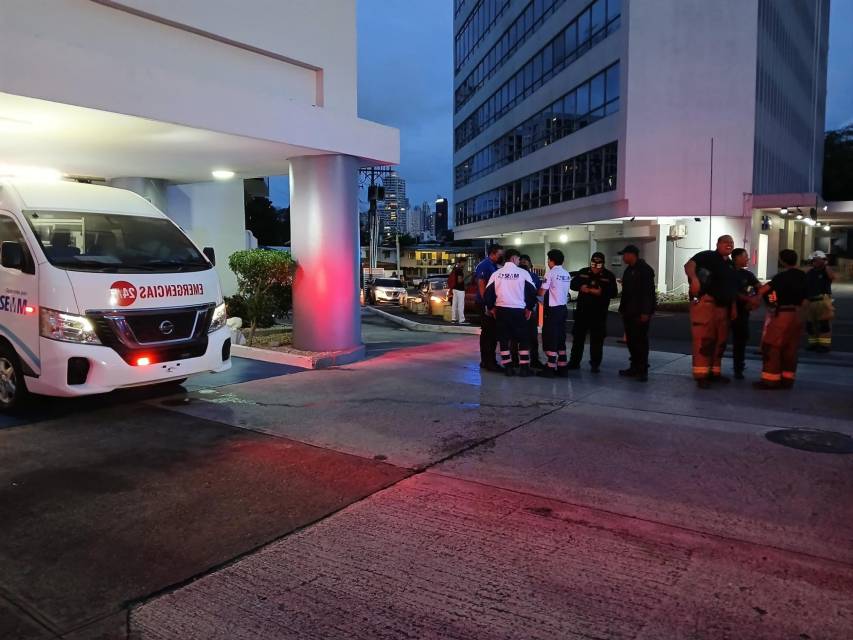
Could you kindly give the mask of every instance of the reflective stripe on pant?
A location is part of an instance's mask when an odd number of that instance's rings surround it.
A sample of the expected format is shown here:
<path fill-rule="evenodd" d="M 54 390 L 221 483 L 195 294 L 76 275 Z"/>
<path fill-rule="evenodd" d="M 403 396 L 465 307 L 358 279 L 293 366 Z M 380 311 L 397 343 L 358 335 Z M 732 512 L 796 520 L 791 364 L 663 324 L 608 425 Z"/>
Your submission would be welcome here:
<path fill-rule="evenodd" d="M 830 296 L 825 295 L 819 300 L 811 300 L 807 303 L 806 314 L 806 327 L 808 334 L 808 344 L 811 346 L 822 346 L 827 347 L 831 346 L 831 317 L 833 313 L 832 302 Z"/>
<path fill-rule="evenodd" d="M 451 305 L 452 309 L 452 321 L 457 322 L 465 322 L 464 310 L 465 302 L 465 295 L 464 291 L 454 290 L 453 292 Z"/>
<path fill-rule="evenodd" d="M 711 296 L 705 295 L 698 302 L 690 305 L 690 313 L 692 344 L 693 378 L 698 379 L 706 378 L 710 375 L 720 375 L 722 355 L 725 349 L 729 323 L 730 306 L 719 307 Z"/>
<path fill-rule="evenodd" d="M 530 355 L 528 341 L 528 326 L 524 315 L 525 309 L 496 307 L 496 320 L 497 336 L 500 345 L 501 359 L 504 365 L 511 363 L 510 342 L 515 341 L 518 345 L 519 364 L 525 365 L 530 363 Z"/>
<path fill-rule="evenodd" d="M 771 316 L 766 326 L 762 343 L 763 366 L 761 379 L 770 382 L 777 382 L 783 380 L 794 381 L 797 364 L 799 344 L 802 331 L 802 321 L 797 311 L 783 311 L 778 313 L 768 312 Z"/>

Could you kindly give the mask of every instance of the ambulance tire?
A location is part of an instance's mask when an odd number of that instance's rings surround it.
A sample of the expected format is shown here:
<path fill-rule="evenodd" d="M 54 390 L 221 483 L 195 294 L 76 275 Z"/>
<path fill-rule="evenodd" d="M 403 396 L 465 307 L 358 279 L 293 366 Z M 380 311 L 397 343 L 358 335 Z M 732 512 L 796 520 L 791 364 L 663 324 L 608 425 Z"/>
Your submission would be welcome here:
<path fill-rule="evenodd" d="M 0 342 L 0 412 L 10 411 L 21 406 L 28 397 L 28 393 L 19 358 L 14 350 L 8 343 Z"/>

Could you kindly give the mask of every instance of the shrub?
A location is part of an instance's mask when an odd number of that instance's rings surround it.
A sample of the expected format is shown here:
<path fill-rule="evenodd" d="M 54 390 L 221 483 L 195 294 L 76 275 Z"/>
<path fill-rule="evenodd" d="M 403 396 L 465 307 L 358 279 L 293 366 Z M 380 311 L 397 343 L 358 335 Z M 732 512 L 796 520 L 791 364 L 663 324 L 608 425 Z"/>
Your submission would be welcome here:
<path fill-rule="evenodd" d="M 259 326 L 270 326 L 276 313 L 282 313 L 289 309 L 281 306 L 290 302 L 294 263 L 289 253 L 260 249 L 237 251 L 229 257 L 228 264 L 237 277 L 238 285 L 238 296 L 231 297 L 231 304 L 238 308 L 243 305 L 244 318 L 250 322 L 248 345 L 252 346 L 255 330 Z"/>

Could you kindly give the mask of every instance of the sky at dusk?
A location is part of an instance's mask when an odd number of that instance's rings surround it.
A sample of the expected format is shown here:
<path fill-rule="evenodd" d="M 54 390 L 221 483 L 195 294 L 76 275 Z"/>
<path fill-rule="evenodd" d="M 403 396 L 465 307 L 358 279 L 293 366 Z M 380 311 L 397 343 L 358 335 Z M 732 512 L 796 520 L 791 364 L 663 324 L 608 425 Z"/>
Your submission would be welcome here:
<path fill-rule="evenodd" d="M 359 117 L 401 129 L 401 161 L 398 172 L 407 180 L 407 191 L 412 207 L 426 200 L 433 202 L 438 195 L 452 199 L 452 93 L 453 85 L 452 52 L 452 0 L 357 0 Z M 826 122 L 827 129 L 838 128 L 853 121 L 853 0 L 831 0 L 830 43 Z M 271 197 L 278 206 L 287 204 L 287 178 L 271 180 Z"/>

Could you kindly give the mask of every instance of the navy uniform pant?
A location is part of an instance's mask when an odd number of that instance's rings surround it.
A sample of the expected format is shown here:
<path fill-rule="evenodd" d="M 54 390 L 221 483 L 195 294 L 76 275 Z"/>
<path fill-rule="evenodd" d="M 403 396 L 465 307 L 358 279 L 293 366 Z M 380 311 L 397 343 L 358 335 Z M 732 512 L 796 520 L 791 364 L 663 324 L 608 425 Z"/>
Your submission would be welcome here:
<path fill-rule="evenodd" d="M 519 362 L 522 366 L 530 364 L 529 337 L 529 329 L 524 309 L 501 307 L 496 307 L 495 312 L 497 335 L 501 356 L 501 365 L 506 366 L 511 365 L 511 342 L 517 343 L 518 347 Z"/>
<path fill-rule="evenodd" d="M 574 365 L 578 365 L 583 357 L 584 345 L 587 334 L 589 334 L 590 350 L 590 364 L 596 366 L 600 365 L 603 357 L 603 345 L 606 334 L 607 314 L 609 309 L 605 306 L 601 309 L 590 309 L 576 310 L 574 314 L 573 337 L 570 361 Z"/>
<path fill-rule="evenodd" d="M 649 337 L 648 339 L 650 321 L 642 322 L 639 316 L 633 316 L 623 315 L 623 319 L 626 341 L 630 356 L 630 368 L 634 371 L 640 373 L 645 373 L 648 368 L 649 344 Z"/>

